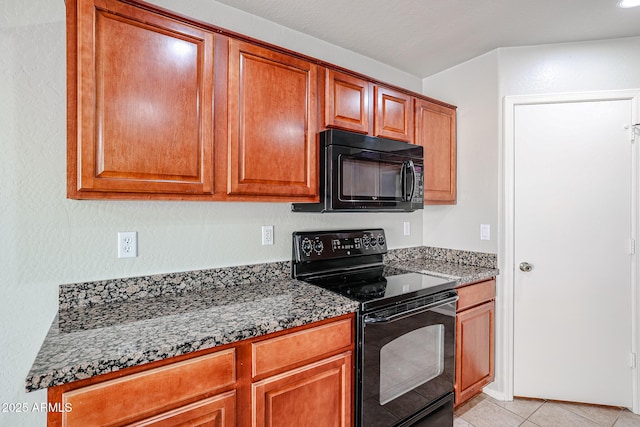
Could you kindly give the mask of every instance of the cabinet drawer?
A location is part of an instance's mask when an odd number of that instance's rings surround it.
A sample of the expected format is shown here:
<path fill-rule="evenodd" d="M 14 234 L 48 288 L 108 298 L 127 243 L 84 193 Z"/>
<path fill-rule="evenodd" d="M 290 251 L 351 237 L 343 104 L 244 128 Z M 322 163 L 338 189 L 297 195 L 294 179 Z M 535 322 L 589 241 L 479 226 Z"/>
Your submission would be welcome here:
<path fill-rule="evenodd" d="M 496 283 L 495 279 L 490 280 L 470 285 L 457 288 L 459 298 L 457 306 L 457 310 L 458 312 L 470 307 L 477 305 L 483 302 L 491 300 L 495 298 L 496 290 Z"/>
<path fill-rule="evenodd" d="M 72 410 L 63 414 L 63 426 L 91 426 L 120 424 L 124 421 L 132 421 L 171 407 L 181 402 L 234 384 L 236 379 L 235 350 L 230 349 L 112 380 L 63 393 L 62 398 L 63 407 L 70 403 Z"/>
<path fill-rule="evenodd" d="M 343 320 L 275 338 L 252 344 L 252 357 L 253 377 L 269 373 L 298 364 L 335 351 L 343 349 L 352 345 L 352 319 Z"/>

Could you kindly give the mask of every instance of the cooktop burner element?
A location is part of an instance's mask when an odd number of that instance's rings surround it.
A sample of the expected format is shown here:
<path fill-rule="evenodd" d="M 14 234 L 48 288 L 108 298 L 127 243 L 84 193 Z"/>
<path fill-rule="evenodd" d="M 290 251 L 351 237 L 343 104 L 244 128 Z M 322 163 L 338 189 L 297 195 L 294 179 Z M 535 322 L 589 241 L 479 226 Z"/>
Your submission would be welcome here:
<path fill-rule="evenodd" d="M 386 288 L 386 279 L 382 278 L 379 282 L 375 283 L 368 284 L 364 284 L 360 286 L 355 286 L 348 291 L 356 298 L 366 300 L 366 299 L 379 298 L 384 296 Z"/>

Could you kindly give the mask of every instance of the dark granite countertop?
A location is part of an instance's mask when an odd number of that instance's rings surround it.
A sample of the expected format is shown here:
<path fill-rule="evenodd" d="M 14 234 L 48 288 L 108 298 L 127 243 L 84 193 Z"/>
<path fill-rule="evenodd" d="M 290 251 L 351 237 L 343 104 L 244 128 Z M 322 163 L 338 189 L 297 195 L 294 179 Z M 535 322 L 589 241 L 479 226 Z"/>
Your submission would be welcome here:
<path fill-rule="evenodd" d="M 263 335 L 356 311 L 359 304 L 344 297 L 297 280 L 281 279 L 266 283 L 244 283 L 222 286 L 212 286 L 179 294 L 141 297 L 122 301 L 110 301 L 60 310 L 49 331 L 26 380 L 26 390 L 31 391 L 50 387 L 142 364 Z"/>
<path fill-rule="evenodd" d="M 243 340 L 357 311 L 359 304 L 335 293 L 290 278 L 289 262 L 272 263 L 71 284 L 60 285 L 59 310 L 26 379 L 26 390 L 31 391 L 55 386 L 118 370 Z M 495 255 L 489 254 L 424 247 L 391 250 L 385 257 L 385 264 L 399 269 L 453 279 L 460 285 L 491 278 L 498 274 Z"/>
<path fill-rule="evenodd" d="M 403 270 L 436 276 L 454 280 L 458 286 L 489 279 L 498 275 L 497 259 L 496 254 L 429 247 L 415 247 L 394 250 L 385 255 L 385 264 Z"/>
<path fill-rule="evenodd" d="M 410 261 L 398 262 L 388 264 L 399 269 L 455 280 L 458 287 L 459 286 L 489 279 L 498 275 L 499 269 L 483 267 L 457 264 L 449 262 L 427 259 L 415 259 Z"/>

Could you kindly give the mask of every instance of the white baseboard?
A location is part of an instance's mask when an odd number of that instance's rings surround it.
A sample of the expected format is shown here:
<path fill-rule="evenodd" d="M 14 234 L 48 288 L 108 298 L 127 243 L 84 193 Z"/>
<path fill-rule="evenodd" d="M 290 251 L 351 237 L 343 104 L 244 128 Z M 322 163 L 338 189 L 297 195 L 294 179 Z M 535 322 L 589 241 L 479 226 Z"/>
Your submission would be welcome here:
<path fill-rule="evenodd" d="M 486 387 L 483 389 L 483 393 L 484 393 L 495 399 L 499 401 L 506 401 L 509 399 L 507 399 L 505 394 L 489 388 L 490 387 Z"/>

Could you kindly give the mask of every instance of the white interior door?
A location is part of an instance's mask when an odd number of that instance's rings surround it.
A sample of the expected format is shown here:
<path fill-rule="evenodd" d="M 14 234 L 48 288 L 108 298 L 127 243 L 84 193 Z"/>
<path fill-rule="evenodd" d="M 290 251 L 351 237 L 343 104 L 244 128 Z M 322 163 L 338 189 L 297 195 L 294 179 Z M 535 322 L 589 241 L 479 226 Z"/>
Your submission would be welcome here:
<path fill-rule="evenodd" d="M 516 105 L 514 115 L 515 184 L 514 291 L 514 395 L 630 407 L 632 403 L 631 339 L 632 267 L 631 243 L 632 233 L 632 145 L 626 127 L 632 123 L 632 104 L 630 100 L 600 100 L 595 101 Z M 520 271 L 519 264 L 525 262 L 531 264 L 531 272 Z"/>

